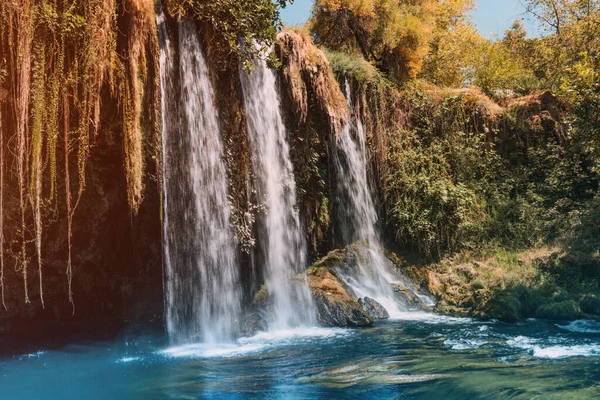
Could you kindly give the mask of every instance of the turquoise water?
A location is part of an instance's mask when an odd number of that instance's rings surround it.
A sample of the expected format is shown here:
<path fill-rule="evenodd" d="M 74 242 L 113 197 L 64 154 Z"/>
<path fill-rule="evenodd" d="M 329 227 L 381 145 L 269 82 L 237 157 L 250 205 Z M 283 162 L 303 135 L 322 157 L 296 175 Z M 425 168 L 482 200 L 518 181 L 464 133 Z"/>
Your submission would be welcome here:
<path fill-rule="evenodd" d="M 110 342 L 76 343 L 57 350 L 46 350 L 0 359 L 0 399 L 331 399 L 464 399 L 468 398 L 511 399 L 600 399 L 600 323 L 591 321 L 568 323 L 537 321 L 515 324 L 447 318 L 424 314 L 407 314 L 408 320 L 387 321 L 366 329 L 349 330 L 316 328 L 266 333 L 243 339 L 232 345 L 212 346 L 197 345 L 169 348 L 162 337 L 124 338 Z"/>

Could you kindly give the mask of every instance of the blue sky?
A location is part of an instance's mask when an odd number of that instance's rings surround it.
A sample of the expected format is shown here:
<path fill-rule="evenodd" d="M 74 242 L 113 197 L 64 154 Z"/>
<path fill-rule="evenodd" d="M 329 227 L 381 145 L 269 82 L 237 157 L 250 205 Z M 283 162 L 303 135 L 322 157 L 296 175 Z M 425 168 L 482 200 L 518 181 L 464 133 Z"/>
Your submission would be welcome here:
<path fill-rule="evenodd" d="M 477 26 L 481 33 L 490 38 L 497 34 L 501 36 L 504 31 L 511 26 L 512 22 L 520 16 L 524 16 L 524 10 L 519 0 L 475 0 L 476 8 L 472 14 Z M 281 15 L 286 25 L 292 25 L 303 24 L 309 17 L 312 4 L 312 0 L 294 0 L 294 3 L 282 11 Z M 537 36 L 538 33 L 534 23 L 525 18 L 526 26 L 530 36 Z"/>

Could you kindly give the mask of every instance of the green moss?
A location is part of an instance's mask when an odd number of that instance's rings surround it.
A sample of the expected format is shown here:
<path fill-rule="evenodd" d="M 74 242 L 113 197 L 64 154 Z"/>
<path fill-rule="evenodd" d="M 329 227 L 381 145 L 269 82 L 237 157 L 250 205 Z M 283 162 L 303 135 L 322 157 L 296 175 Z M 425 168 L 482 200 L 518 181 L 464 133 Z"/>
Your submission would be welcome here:
<path fill-rule="evenodd" d="M 268 288 L 266 284 L 263 284 L 257 293 L 252 301 L 251 305 L 254 307 L 260 308 L 264 306 L 268 303 L 269 297 L 269 293 Z"/>
<path fill-rule="evenodd" d="M 313 270 L 320 267 L 329 267 L 338 262 L 342 261 L 344 259 L 345 249 L 338 249 L 330 252 L 324 257 L 314 263 L 311 267 L 312 271 Z"/>

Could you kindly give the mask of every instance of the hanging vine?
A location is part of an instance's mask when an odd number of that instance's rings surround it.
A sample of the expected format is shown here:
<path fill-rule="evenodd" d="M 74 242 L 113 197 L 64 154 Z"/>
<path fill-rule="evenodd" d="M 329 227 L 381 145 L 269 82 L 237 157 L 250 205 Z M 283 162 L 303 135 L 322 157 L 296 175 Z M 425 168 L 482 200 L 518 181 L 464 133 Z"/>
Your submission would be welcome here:
<path fill-rule="evenodd" d="M 148 67 L 147 46 L 151 49 L 150 55 L 153 60 L 157 59 L 156 49 L 158 48 L 156 27 L 154 17 L 153 0 L 127 0 L 124 4 L 126 13 L 129 17 L 127 37 L 132 38 L 128 43 L 126 60 L 124 64 L 124 74 L 126 78 L 122 90 L 123 116 L 123 135 L 125 155 L 125 167 L 127 183 L 127 197 L 131 209 L 136 213 L 143 198 L 143 186 L 144 164 L 143 149 L 144 135 L 142 127 L 142 104 L 147 93 L 143 89 L 148 86 Z M 155 92 L 157 89 L 157 82 L 152 82 Z M 154 107 L 158 104 L 150 104 Z M 152 126 L 153 130 L 158 128 Z"/>
<path fill-rule="evenodd" d="M 33 219 L 35 234 L 35 244 L 38 267 L 40 300 L 43 308 L 45 308 L 43 294 L 42 250 L 42 226 L 41 205 L 42 167 L 43 127 L 43 123 L 45 100 L 45 44 L 38 42 L 34 44 L 35 51 L 33 56 L 35 61 L 33 64 L 32 97 L 31 113 L 32 117 L 30 155 L 31 153 L 30 184 L 28 195 L 33 214 Z"/>
<path fill-rule="evenodd" d="M 122 100 L 123 140 L 128 198 L 131 209 L 136 212 L 142 199 L 144 168 L 144 136 L 142 130 L 143 102 L 151 98 L 150 129 L 156 129 L 157 83 L 147 81 L 147 54 L 156 55 L 158 47 L 152 0 L 119 0 L 118 6 L 123 8 L 131 22 L 123 54 L 118 54 L 117 37 L 117 0 L 1 0 L 0 6 L 0 139 L 0 290 L 4 308 L 5 278 L 4 267 L 6 239 L 4 213 L 5 195 L 15 199 L 14 209 L 20 213 L 18 226 L 12 233 L 18 236 L 19 251 L 11 250 L 17 261 L 16 269 L 22 277 L 25 303 L 30 303 L 32 298 L 28 272 L 28 263 L 37 261 L 40 303 L 44 308 L 43 224 L 56 219 L 53 215 L 66 214 L 67 258 L 65 271 L 68 289 L 68 297 L 74 311 L 73 288 L 73 221 L 86 186 L 87 161 L 100 129 L 103 88 L 107 87 L 113 100 Z M 3 173 L 9 166 L 14 169 L 15 181 Z M 59 188 L 64 185 L 64 205 L 58 205 L 63 196 Z M 14 138 L 8 138 L 3 133 L 15 131 Z M 60 153 L 63 157 L 62 167 L 57 157 Z M 2 98 L 3 91 L 7 92 L 6 101 Z M 124 93 L 117 95 L 117 87 Z"/>
<path fill-rule="evenodd" d="M 3 126 L 2 99 L 0 93 L 0 290 L 1 302 L 4 309 L 7 310 L 4 292 L 4 135 Z M 0 74 L 0 85 L 3 77 Z M 0 69 L 1 74 L 3 70 Z"/>

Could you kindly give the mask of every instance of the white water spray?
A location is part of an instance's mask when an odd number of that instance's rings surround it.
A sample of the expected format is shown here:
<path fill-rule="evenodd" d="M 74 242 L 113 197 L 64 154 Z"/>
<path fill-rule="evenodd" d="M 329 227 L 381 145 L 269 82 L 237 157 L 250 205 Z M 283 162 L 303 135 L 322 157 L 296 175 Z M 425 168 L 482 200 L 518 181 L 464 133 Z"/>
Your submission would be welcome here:
<path fill-rule="evenodd" d="M 236 256 L 236 242 L 229 225 L 230 212 L 227 196 L 227 179 L 217 114 L 213 102 L 214 95 L 194 23 L 186 20 L 179 24 L 179 82 L 174 67 L 172 50 L 163 13 L 156 17 L 159 29 L 162 102 L 163 183 L 165 288 L 167 329 L 171 343 L 185 343 L 202 341 L 208 343 L 227 341 L 233 339 L 233 323 L 240 315 L 240 282 Z"/>
<path fill-rule="evenodd" d="M 274 312 L 269 321 L 269 329 L 274 330 L 313 325 L 315 318 L 305 274 L 301 274 L 306 267 L 306 248 L 296 207 L 296 189 L 286 132 L 280 109 L 280 97 L 276 87 L 277 82 L 274 72 L 268 68 L 265 61 L 257 59 L 255 70 L 251 73 L 244 70 L 240 71 L 249 133 L 250 151 L 256 175 L 255 187 L 260 201 L 264 203 L 266 211 L 260 234 L 263 244 L 261 248 L 262 258 L 265 265 L 266 284 L 274 302 Z"/>
<path fill-rule="evenodd" d="M 349 84 L 346 80 L 345 91 L 351 115 L 350 121 L 335 138 L 332 151 L 334 171 L 336 179 L 336 210 L 338 217 L 341 240 L 346 244 L 362 242 L 356 249 L 358 264 L 358 269 L 351 271 L 346 270 L 340 275 L 359 297 L 371 297 L 384 306 L 392 318 L 399 318 L 405 310 L 395 301 L 392 284 L 408 285 L 399 276 L 395 276 L 386 268 L 389 263 L 384 254 L 377 228 L 378 219 L 373 198 L 370 191 L 367 170 L 368 161 L 365 131 L 361 120 L 353 103 Z"/>

